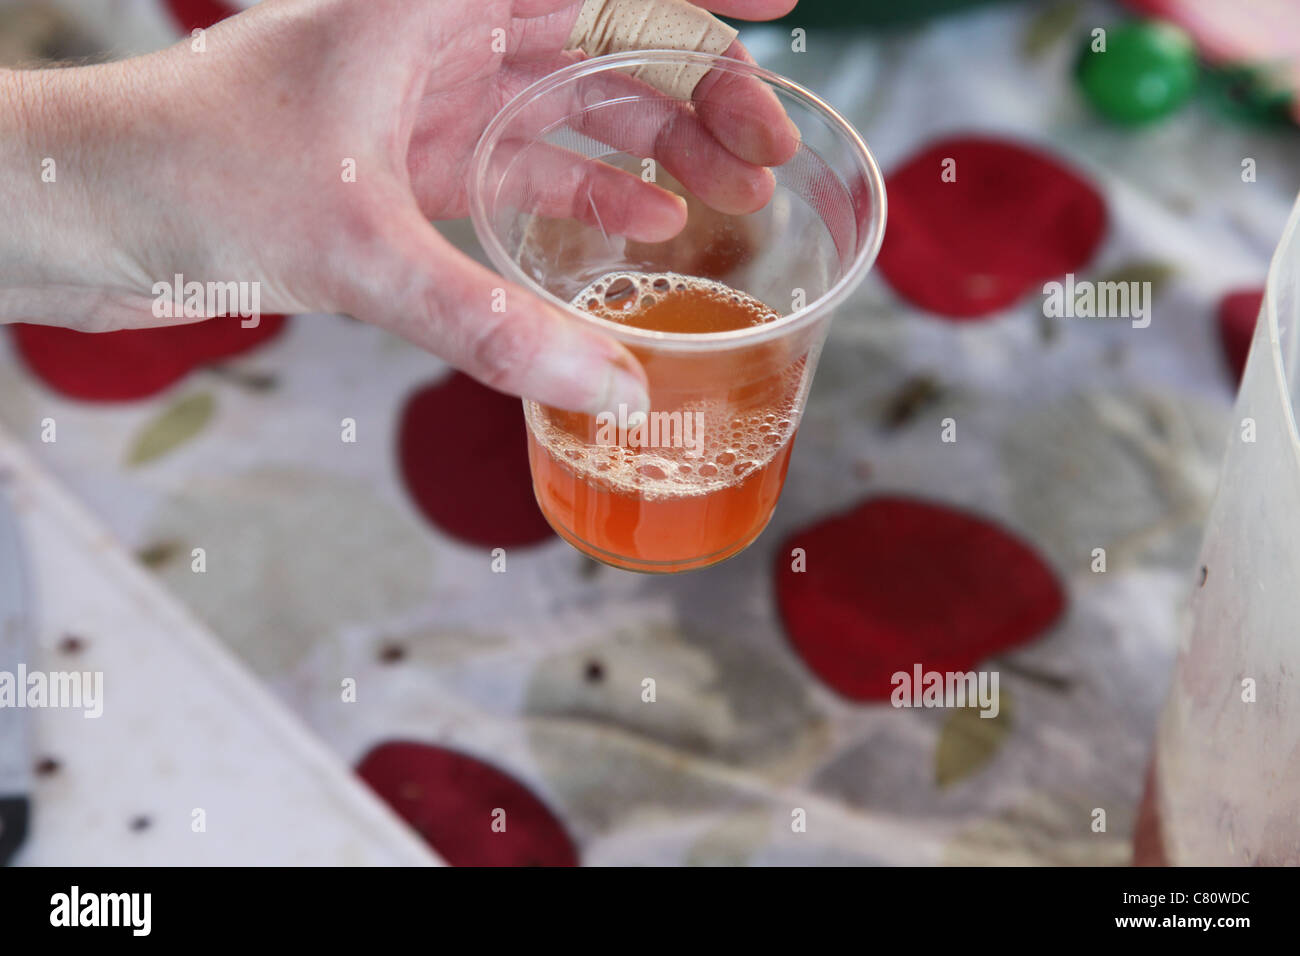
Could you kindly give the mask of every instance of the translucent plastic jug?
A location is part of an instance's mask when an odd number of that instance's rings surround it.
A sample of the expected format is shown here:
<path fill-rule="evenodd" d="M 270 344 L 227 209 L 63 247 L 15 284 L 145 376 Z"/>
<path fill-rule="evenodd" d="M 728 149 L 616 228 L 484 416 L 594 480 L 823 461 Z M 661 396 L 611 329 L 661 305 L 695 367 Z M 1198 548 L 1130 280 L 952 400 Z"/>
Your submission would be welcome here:
<path fill-rule="evenodd" d="M 1177 865 L 1300 865 L 1300 438 L 1294 403 L 1300 392 L 1300 205 L 1297 201 L 1271 265 L 1265 295 L 1235 409 L 1234 423 L 1204 538 L 1191 615 L 1160 724 L 1136 846 L 1137 863 L 1166 862 Z"/>

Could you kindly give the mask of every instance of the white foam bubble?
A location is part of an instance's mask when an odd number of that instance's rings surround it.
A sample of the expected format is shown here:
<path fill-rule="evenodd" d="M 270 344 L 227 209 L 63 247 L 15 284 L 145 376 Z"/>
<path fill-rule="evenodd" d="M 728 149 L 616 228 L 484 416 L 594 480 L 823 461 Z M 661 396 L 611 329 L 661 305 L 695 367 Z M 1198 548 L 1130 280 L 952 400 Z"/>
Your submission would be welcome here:
<path fill-rule="evenodd" d="M 734 304 L 748 303 L 754 307 L 756 314 L 755 325 L 777 320 L 779 315 L 760 302 L 716 281 L 669 272 L 652 274 L 630 273 L 609 273 L 591 283 L 572 299 L 571 304 L 593 314 L 615 321 L 623 321 L 641 308 L 649 307 L 671 291 L 683 292 L 687 291 L 713 299 L 728 301 Z"/>
<path fill-rule="evenodd" d="M 737 484 L 772 461 L 791 441 L 798 423 L 798 402 L 804 371 L 801 361 L 782 371 L 782 384 L 773 390 L 783 397 L 780 402 L 741 412 L 720 397 L 685 404 L 678 408 L 661 410 L 701 416 L 703 440 L 699 455 L 690 447 L 633 448 L 587 444 L 551 421 L 542 406 L 526 402 L 526 418 L 533 436 L 552 457 L 579 478 L 649 500 L 710 494 Z M 573 304 L 581 309 L 594 300 L 602 304 L 611 292 L 619 305 L 608 307 L 599 306 L 585 309 L 607 318 L 625 318 L 632 309 L 626 308 L 628 292 L 621 280 L 627 280 L 639 303 L 641 295 L 663 295 L 670 290 L 705 292 L 720 298 L 740 295 L 728 287 L 708 280 L 671 273 L 657 274 L 613 273 L 594 282 L 573 298 Z"/>

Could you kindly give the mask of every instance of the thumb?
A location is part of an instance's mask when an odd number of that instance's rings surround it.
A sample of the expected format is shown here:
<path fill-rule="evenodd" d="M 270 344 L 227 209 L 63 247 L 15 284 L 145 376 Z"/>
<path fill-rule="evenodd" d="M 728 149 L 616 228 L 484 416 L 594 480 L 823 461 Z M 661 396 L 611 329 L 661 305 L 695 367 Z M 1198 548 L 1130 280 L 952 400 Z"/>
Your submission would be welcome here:
<path fill-rule="evenodd" d="M 649 410 L 645 373 L 633 355 L 620 343 L 478 264 L 448 243 L 414 208 L 389 224 L 387 248 L 364 276 L 364 287 L 353 289 L 344 307 L 357 318 L 385 327 L 435 354 L 492 388 L 565 409 L 596 413 L 626 404 L 630 410 Z"/>

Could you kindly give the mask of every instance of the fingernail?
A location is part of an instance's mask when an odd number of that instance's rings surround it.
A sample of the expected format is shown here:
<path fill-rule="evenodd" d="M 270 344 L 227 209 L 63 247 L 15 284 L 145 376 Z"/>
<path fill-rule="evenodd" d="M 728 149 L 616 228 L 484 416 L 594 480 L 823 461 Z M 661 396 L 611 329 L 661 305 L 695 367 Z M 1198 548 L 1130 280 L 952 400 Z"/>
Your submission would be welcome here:
<path fill-rule="evenodd" d="M 649 401 L 646 388 L 639 374 L 640 369 L 632 355 L 602 334 L 582 327 L 572 318 L 556 311 L 555 321 L 547 330 L 545 346 L 536 356 L 525 383 L 520 386 L 531 398 L 560 407 L 595 414 L 610 412 L 617 414 L 619 403 L 626 404 L 628 414 L 637 411 L 649 412 Z"/>
<path fill-rule="evenodd" d="M 790 135 L 797 143 L 801 141 L 802 137 L 801 130 L 791 117 L 787 113 L 784 114 L 785 124 Z"/>
<path fill-rule="evenodd" d="M 636 377 L 615 364 L 609 364 L 606 368 L 606 377 L 602 396 L 593 408 L 588 409 L 591 413 L 610 412 L 617 414 L 621 406 L 625 406 L 627 415 L 638 413 L 648 413 L 650 409 L 649 397 L 645 385 Z"/>
<path fill-rule="evenodd" d="M 785 161 L 789 161 L 796 154 L 802 143 L 802 134 L 800 129 L 788 114 L 785 117 L 785 122 L 787 133 L 791 141 L 791 147 L 788 151 Z"/>

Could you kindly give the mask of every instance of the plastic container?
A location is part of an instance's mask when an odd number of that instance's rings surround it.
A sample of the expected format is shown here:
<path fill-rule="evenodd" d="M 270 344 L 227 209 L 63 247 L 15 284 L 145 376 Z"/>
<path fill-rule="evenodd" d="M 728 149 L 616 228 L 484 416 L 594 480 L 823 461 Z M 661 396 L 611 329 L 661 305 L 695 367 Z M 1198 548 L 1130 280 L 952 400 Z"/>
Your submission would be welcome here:
<path fill-rule="evenodd" d="M 1189 628 L 1178 654 L 1174 677 L 1159 727 L 1145 805 L 1136 842 L 1136 862 L 1184 865 L 1300 865 L 1300 440 L 1294 407 L 1300 384 L 1300 204 L 1298 200 L 1271 265 L 1265 295 L 1235 409 L 1234 424 L 1203 543 Z"/>
<path fill-rule="evenodd" d="M 489 124 L 476 150 L 470 181 L 471 215 L 481 243 L 502 274 L 624 343 L 647 371 L 652 440 L 605 441 L 604 430 L 626 410 L 611 409 L 593 418 L 525 401 L 534 487 L 543 513 L 563 539 L 597 560 L 633 571 L 668 573 L 703 567 L 731 556 L 751 543 L 767 523 L 779 496 L 799 420 L 834 308 L 859 284 L 880 249 L 886 217 L 883 179 L 875 159 L 850 124 L 816 95 L 784 78 L 738 59 L 677 51 L 642 51 L 588 59 L 552 74 L 520 93 Z M 715 331 L 644 330 L 590 313 L 627 296 L 662 297 L 702 281 L 721 296 L 740 292 L 776 317 L 766 323 Z M 685 228 L 657 239 L 632 235 L 647 224 L 629 211 L 637 188 L 649 182 L 683 200 Z M 656 74 L 679 75 L 683 70 L 702 77 L 691 102 L 670 98 L 645 81 Z M 798 136 L 781 131 L 788 118 Z M 768 181 L 766 202 L 756 180 Z"/>

